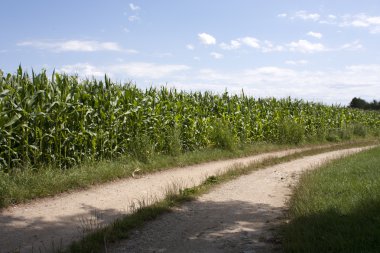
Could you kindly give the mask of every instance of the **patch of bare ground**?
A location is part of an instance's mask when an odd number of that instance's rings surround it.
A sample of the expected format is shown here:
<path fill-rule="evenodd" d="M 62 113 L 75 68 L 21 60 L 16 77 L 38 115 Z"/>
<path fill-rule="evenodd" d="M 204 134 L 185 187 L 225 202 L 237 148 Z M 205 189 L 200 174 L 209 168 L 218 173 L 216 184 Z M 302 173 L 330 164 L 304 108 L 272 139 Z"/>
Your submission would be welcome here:
<path fill-rule="evenodd" d="M 166 188 L 174 183 L 186 188 L 201 184 L 206 177 L 218 174 L 238 164 L 245 165 L 273 157 L 281 157 L 308 149 L 293 149 L 257 155 L 249 157 L 206 163 L 193 166 L 172 169 L 144 176 L 140 178 L 130 178 L 97 186 L 88 190 L 64 194 L 31 202 L 32 203 L 19 205 L 0 210 L 0 252 L 50 252 L 56 249 L 63 249 L 73 241 L 79 239 L 84 235 L 98 228 L 109 224 L 119 217 L 133 211 L 140 201 L 154 201 L 164 199 Z"/>
<path fill-rule="evenodd" d="M 361 151 L 366 148 L 352 148 L 343 150 L 334 151 L 306 157 L 259 170 L 247 175 L 221 185 L 214 190 L 200 197 L 195 201 L 187 203 L 173 212 L 163 215 L 156 220 L 147 224 L 143 228 L 134 231 L 128 240 L 119 242 L 109 247 L 108 252 L 206 252 L 210 253 L 225 252 L 257 253 L 262 252 L 281 252 L 280 240 L 276 236 L 276 230 L 281 223 L 285 221 L 286 203 L 291 193 L 291 188 L 297 183 L 299 175 L 304 171 L 316 168 L 324 162 Z"/>

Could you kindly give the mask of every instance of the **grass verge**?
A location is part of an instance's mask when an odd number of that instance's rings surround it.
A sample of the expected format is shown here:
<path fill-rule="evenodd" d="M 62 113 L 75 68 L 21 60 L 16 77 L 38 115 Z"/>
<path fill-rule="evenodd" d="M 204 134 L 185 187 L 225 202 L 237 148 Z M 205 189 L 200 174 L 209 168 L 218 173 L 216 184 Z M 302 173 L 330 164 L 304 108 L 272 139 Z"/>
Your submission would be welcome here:
<path fill-rule="evenodd" d="M 154 156 L 149 162 L 141 162 L 130 157 L 126 157 L 111 161 L 89 162 L 72 168 L 67 170 L 58 170 L 55 168 L 47 167 L 37 170 L 28 170 L 30 169 L 16 171 L 7 174 L 0 171 L 0 208 L 38 198 L 51 196 L 72 190 L 84 189 L 96 184 L 104 183 L 122 178 L 131 177 L 133 172 L 137 169 L 143 174 L 175 167 L 191 165 L 206 162 L 224 159 L 242 157 L 262 153 L 296 147 L 291 145 L 282 145 L 264 144 L 246 145 L 234 150 L 212 149 L 208 149 L 181 154 L 177 156 L 159 155 Z M 325 144 L 329 146 L 333 145 L 338 147 L 348 145 L 366 145 L 377 142 L 375 140 L 361 139 L 348 142 L 343 142 L 336 144 Z M 303 145 L 305 146 L 313 146 L 321 144 Z"/>
<path fill-rule="evenodd" d="M 174 191 L 170 191 L 166 198 L 149 206 L 143 206 L 137 209 L 134 213 L 116 221 L 112 224 L 95 232 L 84 236 L 82 240 L 73 243 L 67 252 L 100 252 L 107 247 L 107 244 L 115 242 L 122 239 L 128 238 L 128 235 L 131 230 L 140 227 L 148 221 L 154 220 L 155 218 L 164 213 L 170 212 L 172 207 L 177 206 L 187 201 L 195 199 L 196 197 L 209 191 L 217 185 L 236 178 L 262 168 L 293 160 L 299 158 L 340 149 L 351 148 L 349 147 L 368 145 L 369 143 L 365 144 L 351 143 L 344 143 L 346 144 L 325 147 L 321 147 L 297 153 L 279 158 L 272 158 L 246 166 L 233 168 L 220 175 L 208 177 L 201 185 L 192 188 L 178 189 Z"/>
<path fill-rule="evenodd" d="M 336 252 L 355 253 L 362 252 L 371 253 L 380 252 L 380 146 L 373 149 L 345 158 L 331 162 L 317 170 L 307 173 L 303 176 L 290 201 L 289 223 L 285 225 L 283 232 L 285 252 Z"/>

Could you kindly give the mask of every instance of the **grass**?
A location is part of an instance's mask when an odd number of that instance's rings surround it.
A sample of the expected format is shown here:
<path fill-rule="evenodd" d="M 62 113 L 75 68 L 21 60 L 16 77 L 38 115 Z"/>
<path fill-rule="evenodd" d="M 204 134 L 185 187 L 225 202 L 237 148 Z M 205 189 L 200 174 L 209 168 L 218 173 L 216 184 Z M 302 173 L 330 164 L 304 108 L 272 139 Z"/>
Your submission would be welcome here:
<path fill-rule="evenodd" d="M 168 191 L 167 197 L 163 200 L 148 206 L 143 205 L 132 214 L 116 221 L 112 224 L 106 227 L 84 236 L 82 240 L 73 243 L 67 252 L 101 252 L 109 244 L 128 237 L 129 232 L 133 229 L 143 226 L 147 222 L 153 220 L 164 213 L 170 212 L 172 207 L 178 206 L 187 201 L 194 200 L 196 197 L 209 191 L 217 185 L 249 173 L 256 170 L 277 164 L 303 157 L 331 151 L 341 149 L 353 147 L 354 143 L 344 143 L 346 144 L 324 147 L 316 148 L 279 158 L 270 158 L 258 163 L 254 163 L 248 166 L 238 167 L 232 168 L 223 174 L 208 177 L 201 185 L 191 188 L 183 189 L 178 188 Z"/>
<path fill-rule="evenodd" d="M 284 228 L 284 242 L 285 252 L 306 252 L 310 253 L 317 252 L 330 252 L 361 253 L 380 252 L 380 147 L 372 149 L 340 160 L 333 161 L 319 169 L 308 173 L 303 176 L 299 185 L 296 189 L 290 203 L 289 222 Z"/>
<path fill-rule="evenodd" d="M 86 162 L 81 165 L 65 170 L 58 170 L 53 167 L 47 167 L 36 170 L 29 170 L 29 169 L 14 171 L 11 173 L 5 173 L 0 171 L 0 208 L 38 198 L 52 196 L 64 192 L 72 190 L 84 189 L 96 184 L 108 182 L 122 178 L 126 178 L 131 177 L 133 172 L 138 168 L 140 174 L 149 173 L 175 167 L 179 167 L 223 159 L 240 157 L 292 147 L 284 145 L 282 146 L 262 143 L 254 145 L 246 145 L 234 150 L 212 149 L 204 149 L 199 151 L 187 152 L 176 156 L 164 155 L 154 155 L 149 161 L 143 162 L 135 158 L 129 157 L 124 157 L 110 161 Z"/>
<path fill-rule="evenodd" d="M 93 185 L 108 182 L 122 178 L 127 178 L 132 176 L 133 171 L 140 169 L 139 173 L 149 173 L 179 166 L 184 166 L 223 159 L 241 157 L 272 151 L 294 147 L 291 145 L 276 145 L 263 143 L 254 145 L 245 145 L 233 150 L 215 149 L 204 149 L 199 151 L 187 152 L 176 156 L 162 155 L 153 156 L 148 162 L 142 162 L 137 159 L 129 157 L 120 158 L 111 161 L 89 162 L 83 164 L 66 170 L 58 170 L 55 168 L 47 167 L 36 170 L 21 170 L 10 173 L 4 173 L 0 171 L 0 209 L 15 204 L 26 202 L 33 199 L 51 196 L 64 192 L 87 188 Z M 342 146 L 343 145 L 361 144 L 365 145 L 373 142 L 365 139 L 352 142 L 343 142 L 335 145 Z"/>

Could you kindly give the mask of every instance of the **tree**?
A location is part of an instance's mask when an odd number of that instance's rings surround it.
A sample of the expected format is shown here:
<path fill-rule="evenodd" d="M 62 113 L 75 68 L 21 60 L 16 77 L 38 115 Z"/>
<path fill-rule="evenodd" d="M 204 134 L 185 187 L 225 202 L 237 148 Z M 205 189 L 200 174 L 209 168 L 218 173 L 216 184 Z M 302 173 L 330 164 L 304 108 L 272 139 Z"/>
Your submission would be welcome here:
<path fill-rule="evenodd" d="M 374 100 L 373 101 L 369 103 L 364 100 L 360 98 L 354 97 L 350 103 L 348 107 L 355 108 L 366 110 L 380 110 L 380 101 Z"/>
<path fill-rule="evenodd" d="M 349 107 L 353 108 L 364 109 L 368 109 L 368 105 L 370 105 L 364 100 L 363 99 L 354 97 L 350 103 Z"/>

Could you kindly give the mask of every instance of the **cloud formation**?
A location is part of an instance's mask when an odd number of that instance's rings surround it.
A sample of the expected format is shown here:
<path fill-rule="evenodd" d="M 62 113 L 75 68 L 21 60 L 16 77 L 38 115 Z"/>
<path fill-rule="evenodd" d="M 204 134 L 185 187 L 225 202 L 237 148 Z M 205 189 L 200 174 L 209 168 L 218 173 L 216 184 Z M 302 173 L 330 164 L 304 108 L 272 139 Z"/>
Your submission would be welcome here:
<path fill-rule="evenodd" d="M 278 18 L 288 18 L 292 20 L 297 20 L 311 21 L 323 24 L 335 25 L 341 27 L 349 27 L 367 29 L 370 33 L 375 34 L 380 33 L 380 16 L 372 16 L 365 13 L 353 14 L 338 15 L 330 14 L 326 15 L 322 15 L 318 13 L 311 13 L 305 10 L 301 10 L 296 12 L 296 13 L 292 15 L 287 13 L 282 13 L 277 15 Z"/>
<path fill-rule="evenodd" d="M 214 45 L 216 44 L 216 40 L 212 35 L 205 33 L 199 33 L 198 36 L 199 39 L 202 44 L 207 45 Z"/>
<path fill-rule="evenodd" d="M 132 3 L 130 3 L 129 6 L 132 11 L 136 11 L 140 10 L 140 7 Z"/>
<path fill-rule="evenodd" d="M 306 34 L 309 36 L 319 39 L 321 39 L 323 36 L 321 33 L 317 32 L 310 31 Z"/>
<path fill-rule="evenodd" d="M 222 59 L 224 57 L 223 54 L 222 54 L 215 52 L 211 52 L 210 55 L 211 56 L 215 59 Z"/>
<path fill-rule="evenodd" d="M 380 16 L 371 16 L 364 13 L 359 13 L 361 14 L 351 15 L 345 15 L 341 17 L 341 22 L 338 24 L 343 27 L 349 27 L 364 28 L 368 29 L 371 33 L 375 34 L 380 33 Z"/>
<path fill-rule="evenodd" d="M 56 52 L 67 52 L 71 51 L 78 52 L 84 52 L 107 51 L 123 51 L 123 49 L 118 43 L 114 42 L 101 42 L 93 40 L 78 40 L 56 41 L 40 41 L 36 40 L 34 41 L 25 41 L 17 43 L 17 46 L 24 46 L 31 47 L 43 50 L 48 50 Z M 135 54 L 138 51 L 134 51 Z"/>
<path fill-rule="evenodd" d="M 104 66 L 98 66 L 88 63 L 80 63 L 69 65 L 65 65 L 57 69 L 57 73 L 58 72 L 73 74 L 78 74 L 83 77 L 102 77 L 106 74 L 114 77 L 118 76 L 122 76 L 124 78 L 144 78 L 155 79 L 173 77 L 176 73 L 188 70 L 191 68 L 187 65 L 175 64 L 160 64 L 145 62 L 132 62 L 130 63 L 115 64 Z"/>
<path fill-rule="evenodd" d="M 327 51 L 327 49 L 323 44 L 319 43 L 313 43 L 306 40 L 299 40 L 290 43 L 287 45 L 290 51 L 305 53 L 311 53 Z"/>
<path fill-rule="evenodd" d="M 284 64 L 296 66 L 300 65 L 304 65 L 308 64 L 308 61 L 306 60 L 288 60 L 284 62 L 286 63 Z"/>
<path fill-rule="evenodd" d="M 290 17 L 293 19 L 298 19 L 307 20 L 318 21 L 320 19 L 321 15 L 317 13 L 311 13 L 307 11 L 303 10 L 299 10 L 301 11 L 297 11 L 294 16 Z"/>

